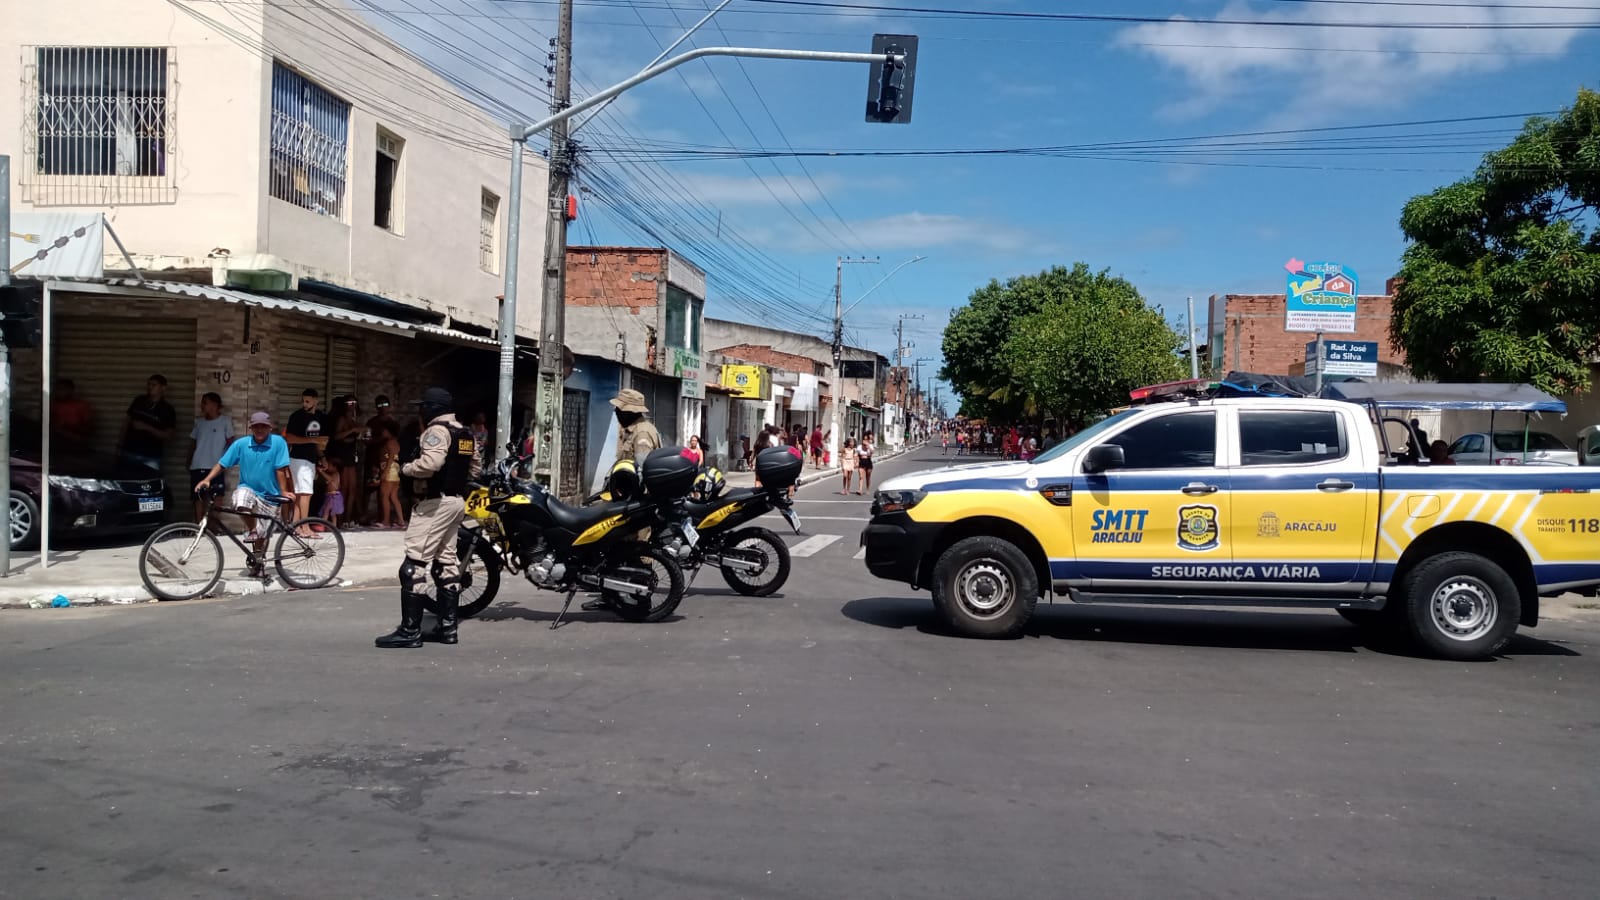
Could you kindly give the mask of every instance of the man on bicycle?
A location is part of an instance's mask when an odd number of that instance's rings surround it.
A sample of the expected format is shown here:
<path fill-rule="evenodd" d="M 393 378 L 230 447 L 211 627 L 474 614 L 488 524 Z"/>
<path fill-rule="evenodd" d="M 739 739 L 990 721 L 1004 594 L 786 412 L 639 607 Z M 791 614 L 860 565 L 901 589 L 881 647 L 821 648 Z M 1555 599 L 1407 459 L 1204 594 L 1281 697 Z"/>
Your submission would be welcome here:
<path fill-rule="evenodd" d="M 213 481 L 229 468 L 239 467 L 239 483 L 233 495 L 232 506 L 237 510 L 259 514 L 270 518 L 278 514 L 278 504 L 291 493 L 290 460 L 287 443 L 282 436 L 274 433 L 270 414 L 259 410 L 248 417 L 249 435 L 235 440 L 227 449 L 221 458 L 197 484 L 195 489 L 197 494 L 205 492 Z M 255 524 L 243 540 L 254 543 L 258 560 L 264 557 L 267 530 L 259 524 L 261 520 L 250 520 Z M 258 562 L 253 575 L 259 575 L 261 566 Z"/>

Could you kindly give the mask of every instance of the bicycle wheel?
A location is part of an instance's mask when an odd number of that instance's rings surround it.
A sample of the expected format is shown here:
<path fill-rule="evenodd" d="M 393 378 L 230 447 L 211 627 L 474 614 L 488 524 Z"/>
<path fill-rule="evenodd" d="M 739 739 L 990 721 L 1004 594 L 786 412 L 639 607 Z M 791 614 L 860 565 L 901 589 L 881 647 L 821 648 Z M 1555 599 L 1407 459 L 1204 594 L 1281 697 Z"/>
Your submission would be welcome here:
<path fill-rule="evenodd" d="M 342 535 L 332 523 L 323 518 L 309 517 L 292 522 L 280 532 L 273 546 L 272 561 L 279 577 L 287 584 L 297 589 L 307 590 L 324 587 L 336 578 L 344 560 L 344 546 Z M 303 528 L 310 530 L 316 537 L 303 539 L 297 533 Z"/>
<path fill-rule="evenodd" d="M 144 542 L 139 555 L 139 572 L 143 584 L 152 595 L 160 600 L 173 601 L 192 599 L 203 596 L 213 590 L 221 578 L 224 564 L 223 552 L 218 539 L 193 523 L 175 523 L 157 530 Z"/>

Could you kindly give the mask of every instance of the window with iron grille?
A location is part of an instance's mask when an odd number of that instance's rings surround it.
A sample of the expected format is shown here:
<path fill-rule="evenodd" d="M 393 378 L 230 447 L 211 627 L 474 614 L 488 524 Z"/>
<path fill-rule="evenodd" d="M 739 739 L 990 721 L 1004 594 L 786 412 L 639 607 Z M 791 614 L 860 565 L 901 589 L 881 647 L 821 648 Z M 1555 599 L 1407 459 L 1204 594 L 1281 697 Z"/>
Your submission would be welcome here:
<path fill-rule="evenodd" d="M 481 194 L 480 232 L 479 239 L 479 260 L 481 269 L 491 274 L 499 274 L 498 259 L 498 227 L 499 197 L 485 188 Z"/>
<path fill-rule="evenodd" d="M 168 47 L 111 47 L 43 46 L 24 49 L 24 85 L 31 108 L 23 123 L 26 156 L 32 160 L 19 171 L 26 201 L 43 204 L 171 202 L 176 197 L 170 162 L 174 133 L 174 119 L 169 94 L 171 81 Z"/>
<path fill-rule="evenodd" d="M 279 63 L 273 62 L 269 191 L 272 196 L 313 212 L 344 221 L 350 104 Z"/>

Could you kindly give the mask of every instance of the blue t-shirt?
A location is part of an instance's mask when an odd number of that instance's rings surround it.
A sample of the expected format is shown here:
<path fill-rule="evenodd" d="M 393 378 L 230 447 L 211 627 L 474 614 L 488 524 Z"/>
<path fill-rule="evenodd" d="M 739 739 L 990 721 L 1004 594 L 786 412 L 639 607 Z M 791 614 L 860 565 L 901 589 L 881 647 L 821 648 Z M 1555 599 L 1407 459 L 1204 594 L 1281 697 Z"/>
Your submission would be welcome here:
<path fill-rule="evenodd" d="M 238 465 L 240 473 L 240 484 L 263 496 L 277 496 L 280 492 L 280 484 L 276 474 L 278 470 L 289 466 L 288 444 L 280 434 L 270 434 L 265 442 L 257 443 L 253 436 L 248 435 L 235 440 L 227 449 L 219 463 L 224 469 Z"/>

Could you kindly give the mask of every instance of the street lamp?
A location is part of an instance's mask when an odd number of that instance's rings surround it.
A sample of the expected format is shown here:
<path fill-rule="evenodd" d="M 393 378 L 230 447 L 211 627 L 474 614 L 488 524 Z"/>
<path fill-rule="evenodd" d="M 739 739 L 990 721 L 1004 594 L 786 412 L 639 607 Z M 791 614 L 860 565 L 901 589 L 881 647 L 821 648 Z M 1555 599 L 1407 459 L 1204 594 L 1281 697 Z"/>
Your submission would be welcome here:
<path fill-rule="evenodd" d="M 842 351 L 843 347 L 843 320 L 845 316 L 899 271 L 909 265 L 924 260 L 925 256 L 917 255 L 899 264 L 872 286 L 847 308 L 842 305 L 842 293 L 838 288 L 839 283 L 836 278 L 836 310 L 833 335 L 833 361 L 835 384 L 831 418 L 830 453 L 837 458 L 842 442 L 840 411 L 843 401 Z"/>

